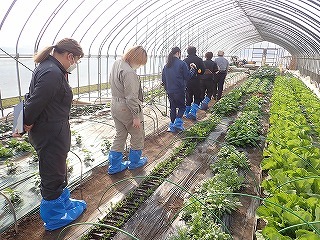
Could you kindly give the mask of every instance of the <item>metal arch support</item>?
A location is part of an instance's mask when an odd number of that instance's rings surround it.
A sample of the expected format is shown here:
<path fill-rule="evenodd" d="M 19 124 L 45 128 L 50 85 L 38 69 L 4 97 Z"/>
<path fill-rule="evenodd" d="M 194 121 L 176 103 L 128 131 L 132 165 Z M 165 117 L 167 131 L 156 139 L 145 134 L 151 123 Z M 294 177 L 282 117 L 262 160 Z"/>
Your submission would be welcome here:
<path fill-rule="evenodd" d="M 272 26 L 277 25 L 282 27 L 282 29 L 284 29 L 288 31 L 288 33 L 284 33 L 284 35 L 288 38 L 290 38 L 290 33 L 295 33 L 295 38 L 299 36 L 302 38 L 301 36 L 303 36 L 304 41 L 310 44 L 314 44 L 311 42 L 309 42 L 308 38 L 305 38 L 302 33 L 295 29 L 291 28 L 287 26 L 283 23 L 280 23 L 274 20 L 269 20 L 270 25 Z M 290 52 L 291 50 L 292 52 L 294 47 L 291 46 L 293 46 L 295 42 L 293 41 L 289 41 L 287 45 L 292 47 L 288 48 L 290 49 L 286 49 Z M 262 21 L 265 19 L 254 16 L 256 17 L 253 17 Z M 273 34 L 268 37 L 272 36 L 278 36 L 275 34 L 273 35 Z M 280 41 L 278 40 L 276 43 L 277 43 Z M 265 27 L 265 23 L 263 26 Z M 270 31 L 270 27 L 268 30 Z M 279 29 L 276 30 L 280 31 Z M 284 42 L 286 41 L 281 41 Z M 271 29 L 273 29 L 272 27 Z M 278 37 L 277 39 L 279 39 Z M 288 40 L 287 38 L 286 40 Z M 298 43 L 297 41 L 296 43 Z M 304 52 L 303 50 L 302 52 Z M 273 24 L 275 25 L 272 25 Z"/>
<path fill-rule="evenodd" d="M 44 24 L 37 37 L 34 47 L 34 52 L 37 52 L 41 39 L 45 32 L 48 27 L 54 18 L 57 12 L 59 12 L 64 5 L 65 5 L 68 0 L 62 0 L 56 8 L 50 15 Z"/>
<path fill-rule="evenodd" d="M 201 23 L 204 27 L 205 26 L 208 24 L 206 22 L 202 22 L 198 20 L 198 22 L 193 23 L 196 24 L 200 24 L 201 27 Z M 161 46 L 162 45 L 166 44 L 164 42 L 163 40 L 163 42 L 159 47 L 157 51 L 159 51 L 159 49 Z M 181 29 L 183 26 L 187 26 L 187 24 L 183 25 L 179 28 Z M 221 21 L 222 20 L 225 18 L 221 17 Z M 184 39 L 184 41 L 188 41 L 186 40 L 188 39 Z M 183 19 L 180 20 L 183 22 Z M 211 27 L 214 29 L 214 26 Z M 187 44 L 188 42 L 185 43 Z M 181 45 L 183 45 L 182 43 Z M 170 33 L 169 34 L 170 36 Z"/>
<path fill-rule="evenodd" d="M 13 215 L 14 221 L 15 232 L 18 233 L 18 228 L 16 214 L 14 207 L 10 200 L 5 194 L 0 191 L 0 194 L 5 198 L 9 205 L 9 207 Z"/>
<path fill-rule="evenodd" d="M 272 7 L 265 4 L 261 6 L 254 5 L 254 1 L 249 1 L 242 0 L 238 1 L 246 14 L 250 19 L 262 36 L 268 36 L 269 32 L 265 33 L 260 31 L 261 27 L 256 26 L 256 22 L 251 19 L 256 18 L 261 19 L 263 27 L 265 22 L 271 22 L 274 24 L 271 26 L 275 27 L 279 25 L 278 21 L 271 20 L 266 16 L 272 16 L 276 19 L 281 19 L 285 23 L 290 23 L 291 27 L 289 30 L 294 28 L 300 35 L 305 35 L 306 41 L 312 48 L 314 43 L 319 50 L 319 45 L 315 42 L 311 43 L 311 39 L 315 39 L 319 38 L 319 36 L 302 25 L 300 23 L 292 21 L 292 19 L 297 18 L 301 21 L 308 25 L 310 24 L 305 20 L 306 14 L 299 10 L 281 2 L 277 1 L 272 1 L 270 0 L 266 3 L 272 2 Z M 282 11 L 286 10 L 285 12 L 293 18 L 289 19 L 285 16 L 275 12 L 274 10 Z M 288 9 L 299 11 L 301 15 L 293 15 L 292 11 L 288 11 Z M 249 14 L 256 13 L 260 12 L 264 13 L 266 17 L 262 17 L 261 14 L 254 16 Z M 287 34 L 282 36 L 285 41 L 286 40 Z M 314 24 L 318 25 L 320 23 L 314 22 Z M 293 49 L 286 49 L 290 52 Z M 318 26 L 314 26 L 316 30 Z M 250 13 L 250 10 L 254 12 Z M 308 37 L 306 36 L 311 36 L 312 38 Z M 300 43 L 297 45 L 301 45 Z"/>
<path fill-rule="evenodd" d="M 76 11 L 84 2 L 86 0 L 82 0 L 82 2 L 76 6 L 76 7 L 69 15 L 61 26 L 59 30 L 57 32 L 52 42 L 52 44 L 54 44 L 57 38 L 57 37 L 65 24 L 72 16 Z M 71 35 L 71 37 L 72 37 L 74 33 L 80 25 L 85 18 L 83 18 L 81 22 L 80 20 L 80 22 L 74 31 Z"/>
<path fill-rule="evenodd" d="M 142 5 L 143 7 L 143 3 L 139 5 L 134 9 L 125 17 L 117 24 L 116 25 L 104 39 L 100 45 L 99 47 L 98 54 L 98 82 L 101 82 L 101 53 L 103 48 L 107 41 L 109 36 L 111 36 L 111 33 L 117 29 L 120 28 L 121 24 L 125 22 L 125 20 L 129 18 L 129 16 L 133 15 Z M 115 36 L 111 42 L 110 42 L 108 47 L 107 50 L 107 55 L 108 57 L 109 53 L 110 46 L 112 42 L 115 38 Z M 123 8 L 116 14 L 118 14 L 125 8 Z M 131 1 L 130 3 L 134 1 L 132 0 Z M 148 1 L 152 1 L 150 0 L 145 0 Z M 119 33 L 118 31 L 117 36 Z M 132 19 L 131 20 L 132 22 Z"/>
<path fill-rule="evenodd" d="M 260 11 L 268 15 L 274 9 L 284 9 L 286 13 L 290 14 L 293 11 L 297 11 L 299 19 L 303 22 L 307 23 L 307 20 L 304 20 L 304 18 L 309 19 L 314 23 L 314 28 L 320 24 L 316 21 L 312 21 L 317 19 L 311 17 L 310 13 L 308 16 L 308 11 L 304 12 L 303 9 L 307 9 L 308 6 L 313 7 L 320 5 L 315 1 L 308 1 L 304 0 L 302 1 L 304 5 L 298 5 L 298 4 L 288 0 L 288 1 L 294 5 L 286 4 L 286 3 L 273 0 L 263 1 L 254 1 L 236 0 L 236 6 L 234 1 L 230 1 L 226 4 L 225 8 L 236 8 L 240 7 L 244 8 L 248 5 L 252 7 L 252 9 L 256 11 Z M 43 26 L 39 34 L 35 47 L 36 48 L 41 37 L 45 31 L 46 31 L 55 15 L 64 5 L 64 4 L 69 1 L 65 0 L 61 1 L 55 11 L 51 13 L 51 17 L 48 18 L 46 23 Z M 318 35 L 309 30 L 305 26 L 301 25 L 297 22 L 295 22 L 294 25 L 304 32 L 312 38 L 314 38 Z M 151 31 L 157 32 L 152 26 L 148 32 L 148 36 L 156 38 Z M 170 6 L 172 9 L 172 5 L 170 5 L 170 1 L 165 2 L 167 3 L 162 3 L 162 6 L 167 5 L 166 11 L 170 11 Z M 200 10 L 194 11 L 194 8 L 192 8 L 194 12 L 193 16 L 199 17 L 203 12 Z M 80 22 L 73 32 L 74 34 L 89 14 L 88 13 Z M 171 19 L 173 22 L 173 26 L 179 25 L 180 18 L 178 22 L 176 18 Z M 195 4 L 191 1 L 186 1 L 186 5 Z M 158 28 L 162 27 L 156 20 L 157 24 L 153 24 Z M 289 22 L 288 19 L 284 19 L 284 15 L 278 14 L 281 18 Z M 120 24 L 114 30 L 120 31 L 121 33 Z M 269 9 L 265 8 L 261 8 L 261 3 L 263 7 L 264 6 L 269 6 Z M 92 23 L 88 29 L 93 28 L 94 22 Z M 207 3 L 201 0 L 201 4 L 206 4 Z M 132 7 L 134 1 L 129 2 Z M 86 31 L 83 37 L 86 35 L 88 31 Z M 142 41 L 146 41 L 141 36 Z M 146 6 L 145 10 L 146 9 L 151 6 Z M 168 23 L 170 24 L 170 19 L 168 19 Z M 250 20 L 250 17 L 248 13 L 247 15 Z M 143 30 L 141 27 L 138 31 Z M 204 50 L 207 47 L 203 46 Z M 126 19 L 130 21 L 129 17 Z M 181 34 L 179 38 L 183 37 Z M 90 10 L 93 11 L 94 7 Z M 254 21 L 251 22 L 255 25 Z M 106 8 L 108 8 L 112 5 L 110 5 Z M 227 16 L 225 20 L 228 20 Z M 151 47 L 150 43 L 148 47 Z M 143 4 L 146 2 L 144 0 Z M 2 20 L 3 25 L 4 20 Z M 267 19 L 264 19 L 265 22 Z M 217 3 L 221 3 L 221 1 Z M 180 9 L 176 9 L 177 11 Z"/>
<path fill-rule="evenodd" d="M 156 124 L 157 134 L 159 134 L 159 123 L 158 116 L 155 110 L 148 105 L 143 106 L 146 107 L 150 109 L 154 112 L 156 118 L 156 122 L 155 120 Z"/>
<path fill-rule="evenodd" d="M 80 162 L 81 167 L 80 170 L 80 189 L 82 190 L 81 187 L 82 182 L 83 178 L 83 162 L 81 158 L 76 153 L 71 150 L 70 149 L 70 153 L 74 154 L 78 159 Z M 82 191 L 81 192 L 81 198 L 82 196 Z"/>
<path fill-rule="evenodd" d="M 21 85 L 20 74 L 19 70 L 18 57 L 19 59 L 18 47 L 21 35 L 24 30 L 25 26 L 26 28 L 27 23 L 30 19 L 34 12 L 41 2 L 43 0 L 40 0 L 36 6 L 33 10 L 24 24 L 21 30 L 20 31 L 19 35 L 16 42 L 16 68 L 17 74 L 18 88 L 19 96 L 19 100 L 20 102 L 22 100 L 21 95 L 22 97 Z"/>
<path fill-rule="evenodd" d="M 138 26 L 139 23 L 144 19 L 148 19 L 148 16 L 145 17 L 141 19 L 141 20 L 137 22 L 136 26 L 135 26 L 128 31 L 129 32 L 131 31 Z M 118 35 L 122 30 L 126 29 L 126 27 L 125 25 L 112 40 L 109 45 L 109 47 L 110 47 L 112 43 Z M 134 16 L 133 17 L 129 22 L 133 21 L 138 18 L 140 12 L 138 13 Z M 115 49 L 115 53 L 116 55 L 117 50 L 119 46 L 119 43 L 123 41 L 124 37 L 123 37 L 116 46 Z M 149 5 L 151 6 L 155 4 L 155 3 L 159 1 L 159 0 L 155 1 L 154 1 Z M 125 48 L 126 48 L 128 44 L 126 44 L 123 50 L 123 52 Z M 147 20 L 147 24 L 146 24 L 143 26 L 148 26 L 148 22 Z M 144 10 L 144 9 L 140 9 L 142 13 Z M 147 9 L 150 6 L 146 6 Z M 142 45 L 142 43 L 139 43 L 139 45 Z M 137 30 L 136 34 L 136 36 L 138 32 Z M 147 30 L 146 34 L 148 32 Z M 132 36 L 135 37 L 135 35 Z M 138 41 L 137 44 L 138 46 Z"/>
<path fill-rule="evenodd" d="M 158 25 L 158 21 L 156 21 L 156 23 L 150 27 L 150 31 L 151 31 L 148 38 L 153 37 L 152 34 L 156 34 L 160 31 L 161 33 L 161 28 L 160 30 L 158 29 L 162 26 L 164 26 L 164 29 L 167 22 L 168 21 L 163 22 L 159 24 Z M 179 12 L 184 13 L 186 15 L 187 15 L 186 12 L 191 11 L 190 8 L 189 9 L 185 9 L 179 10 L 178 15 L 179 13 Z M 126 47 L 130 41 L 137 36 L 132 36 L 128 41 L 126 44 Z M 145 28 L 146 24 L 141 27 L 140 28 L 140 29 L 136 31 L 139 32 Z M 142 33 L 141 36 L 142 39 L 141 42 L 142 44 L 145 40 L 145 38 Z M 171 19 L 174 23 L 175 19 L 174 16 L 173 18 L 172 16 Z M 125 39 L 123 38 L 118 42 L 123 42 L 121 41 Z M 199 15 L 194 14 L 195 18 Z M 207 1 L 209 5 L 211 2 L 211 1 Z M 140 22 L 146 18 L 143 18 L 143 19 L 138 22 Z M 156 29 L 151 27 L 153 27 L 156 26 Z M 183 19 L 180 19 L 180 23 L 182 20 Z M 171 11 L 174 12 L 174 10 Z M 130 30 L 131 31 L 133 28 Z M 149 48 L 151 47 L 150 45 Z M 154 55 L 156 55 L 155 53 Z"/>
<path fill-rule="evenodd" d="M 140 4 L 130 11 L 130 13 L 126 15 L 123 19 L 121 19 L 117 25 L 117 28 L 113 30 L 118 30 L 118 26 L 120 28 L 122 23 L 123 24 L 125 25 L 119 30 L 116 35 L 111 39 L 107 49 L 109 50 L 112 43 L 119 34 L 126 26 L 126 24 L 124 24 L 125 20 L 129 19 L 129 22 L 134 21 L 134 20 L 139 13 L 136 12 L 140 10 L 144 7 L 144 8 L 148 8 L 147 7 L 146 5 L 150 2 L 152 2 L 152 0 L 146 0 Z M 101 54 L 103 48 L 107 41 L 109 36 L 106 36 L 102 42 L 99 47 L 99 54 Z M 129 17 L 130 17 L 133 16 L 130 21 Z M 128 5 L 132 2 L 134 1 L 131 1 Z M 122 10 L 125 8 L 121 9 Z M 156 0 L 158 1 L 160 0 Z M 153 2 L 152 4 L 154 4 Z"/>
<path fill-rule="evenodd" d="M 5 15 L 0 24 L 0 31 L 2 27 L 3 26 L 6 19 L 10 12 L 17 0 L 13 0 L 10 6 Z"/>
<path fill-rule="evenodd" d="M 114 0 L 112 4 L 111 4 L 98 16 L 97 16 L 87 29 L 82 36 L 79 41 L 81 43 L 84 38 L 88 33 L 88 32 L 94 25 L 103 15 L 104 14 L 119 0 Z M 112 19 L 112 18 L 99 30 L 99 34 L 105 27 L 107 27 L 110 22 Z M 91 42 L 89 49 L 91 49 L 92 45 L 96 38 L 97 38 L 98 34 L 94 36 L 92 41 Z M 102 0 L 94 6 L 90 11 L 90 13 L 94 11 L 93 10 L 104 0 Z M 86 18 L 90 15 L 88 13 L 85 18 Z M 79 24 L 77 28 L 79 28 L 80 25 Z M 116 16 L 119 12 L 114 15 Z M 90 50 L 89 53 L 90 55 Z"/>
<path fill-rule="evenodd" d="M 183 14 L 184 17 L 179 18 L 179 22 L 183 22 L 185 24 L 180 25 L 180 29 L 184 28 L 182 27 L 189 28 L 189 23 L 187 23 L 192 21 L 193 25 L 197 25 L 201 26 L 201 24 L 205 26 L 207 25 L 206 21 L 203 21 L 203 19 L 199 20 L 199 15 L 195 14 L 193 14 L 193 18 L 190 19 L 190 17 L 188 13 L 194 13 L 193 8 L 187 8 L 186 6 L 186 9 L 181 9 L 178 13 L 179 15 L 179 13 Z M 164 22 L 157 27 L 162 26 L 163 26 L 163 31 L 170 37 L 165 38 L 159 46 L 157 50 L 158 53 L 160 51 L 160 53 L 161 54 L 163 54 L 163 50 L 167 49 L 166 48 L 165 44 L 166 44 L 165 40 L 170 39 L 170 38 L 171 32 L 175 31 L 173 30 L 170 32 L 166 32 L 167 28 L 165 27 L 169 26 L 169 29 L 171 24 L 175 25 L 175 16 L 177 15 L 174 15 L 170 17 Z M 209 3 L 209 7 L 207 9 L 209 12 L 210 10 L 214 11 L 217 7 L 218 9 L 219 5 L 212 6 L 212 1 L 206 1 L 205 3 Z M 186 45 L 190 42 L 185 39 Z M 164 46 L 161 52 L 160 50 L 160 49 L 162 47 L 160 46 Z M 161 42 L 161 40 L 159 37 L 159 42 Z M 183 45 L 180 39 L 181 44 L 179 45 Z M 172 37 L 172 41 L 174 40 Z M 223 6 L 223 4 L 220 5 Z M 211 20 L 206 20 L 209 21 Z M 161 28 L 160 31 L 162 30 Z"/>
<path fill-rule="evenodd" d="M 89 46 L 88 53 L 87 70 L 88 68 L 88 83 L 90 86 L 90 79 L 91 81 L 90 72 L 90 59 L 92 56 L 91 51 L 93 44 L 100 34 L 104 28 L 106 28 L 113 18 L 111 18 L 98 32 L 93 38 Z M 94 24 L 108 11 L 118 0 L 116 0 L 111 4 L 96 18 L 95 19 L 88 29 L 85 32 L 81 38 L 80 41 L 81 42 L 87 34 L 92 27 L 93 29 Z M 101 73 L 101 55 L 102 54 L 98 55 L 98 74 L 100 77 Z M 114 15 L 115 18 L 118 14 L 119 14 L 121 10 Z M 107 62 L 107 72 L 109 67 L 108 64 L 108 60 Z M 101 76 L 99 80 L 98 78 L 98 83 L 101 82 Z M 98 4 L 100 4 L 101 1 L 100 1 L 94 8 L 98 6 Z M 110 31 L 108 35 L 111 34 L 112 31 Z M 108 53 L 107 55 L 107 59 L 109 57 Z M 116 28 L 117 24 L 116 26 L 113 28 Z M 90 13 L 92 11 L 91 9 Z M 132 1 L 134 0 L 130 0 Z"/>
<path fill-rule="evenodd" d="M 100 43 L 98 54 L 101 58 L 103 48 L 108 47 L 108 54 L 114 45 L 116 54 L 122 44 L 128 45 L 134 37 L 138 43 L 146 44 L 147 51 L 153 53 L 149 56 L 154 58 L 154 70 L 158 62 L 155 60 L 158 56 L 160 65 L 161 54 L 165 54 L 170 44 L 177 44 L 185 46 L 189 43 L 189 34 L 195 33 L 190 38 L 198 47 L 198 53 L 204 52 L 211 47 L 220 47 L 229 51 L 252 42 L 259 41 L 259 34 L 265 41 L 271 41 L 284 47 L 293 55 L 311 55 L 320 51 L 318 30 L 320 26 L 319 21 L 313 9 L 320 5 L 318 1 L 308 0 L 302 0 L 298 3 L 292 0 L 281 1 L 271 0 L 252 0 L 216 1 L 214 8 L 209 0 L 180 0 L 174 3 L 186 3 L 182 6 L 176 7 L 172 5 L 170 1 L 157 1 L 143 0 L 137 1 L 131 0 L 116 13 L 111 14 L 120 20 L 103 39 Z M 88 37 L 89 30 L 94 28 L 97 21 L 107 14 L 109 9 L 119 0 L 113 0 L 103 6 L 102 13 L 93 17 L 91 21 L 90 18 L 104 1 L 100 0 L 87 10 L 87 14 L 81 17 L 79 21 L 72 30 L 72 35 L 80 30 L 86 20 L 90 21 L 82 35 L 81 42 L 85 37 L 91 40 L 88 58 L 88 84 L 90 84 L 90 61 L 92 46 L 103 33 L 108 24 L 96 30 L 98 34 Z M 56 8 L 48 13 L 48 17 L 39 30 L 39 34 L 35 43 L 36 50 L 43 36 L 49 29 L 57 17 L 58 12 L 67 7 L 68 0 L 60 0 L 55 4 Z M 205 32 L 214 30 L 214 23 L 209 21 L 219 21 L 220 25 L 225 26 L 221 35 L 227 38 L 217 43 L 217 36 L 209 37 Z M 85 0 L 79 0 L 76 5 L 71 7 L 71 13 L 66 15 L 64 20 L 68 20 L 75 13 Z M 238 29 L 231 24 L 231 28 L 227 29 L 230 25 L 224 24 L 223 20 L 233 22 L 236 16 L 242 17 Z M 130 29 L 136 28 L 136 33 L 130 31 L 130 36 L 121 37 L 129 28 L 126 24 L 137 21 L 137 25 Z M 155 13 L 160 17 L 151 19 L 150 15 L 143 14 L 143 10 L 148 10 L 156 8 Z M 33 10 L 26 22 L 30 23 L 29 18 L 33 15 L 39 4 L 45 1 L 39 0 L 34 2 Z M 99 76 L 101 82 L 102 61 L 99 57 L 98 68 Z M 13 5 L 18 5 L 13 0 L 6 13 L 9 14 Z M 128 10 L 135 9 L 125 16 L 122 15 L 124 9 Z M 240 32 L 241 28 L 245 28 L 243 34 L 237 36 L 233 33 Z M 16 47 L 16 56 L 19 57 L 18 48 L 19 36 Z M 253 24 L 254 31 L 250 32 L 249 22 Z M 8 20 L 6 16 L 2 20 L 0 27 Z M 201 3 L 201 8 L 190 7 Z M 256 23 L 254 17 L 260 17 L 260 21 Z M 55 39 L 64 25 L 63 23 L 57 33 Z M 167 16 L 159 15 L 162 10 Z M 268 32 L 264 31 L 263 26 L 267 26 Z M 203 8 L 211 14 L 204 14 Z M 191 24 L 187 24 L 188 15 L 188 14 Z M 270 30 L 280 28 L 279 32 Z M 25 24 L 19 35 L 24 31 Z M 146 18 L 151 20 L 146 23 Z M 164 34 L 164 38 L 158 37 Z M 109 67 L 107 61 L 107 72 Z M 289 35 L 298 36 L 295 38 Z M 271 16 L 271 20 L 266 17 Z M 19 70 L 17 72 L 19 80 Z M 189 33 L 188 26 L 191 29 Z M 302 43 L 298 42 L 298 38 Z"/>
<path fill-rule="evenodd" d="M 143 115 L 148 117 L 152 119 L 153 123 L 153 132 L 155 132 L 156 126 L 156 122 L 153 117 L 147 114 L 143 113 Z M 158 124 L 158 123 L 157 122 L 157 124 Z M 157 131 L 158 133 L 158 130 Z"/>
<path fill-rule="evenodd" d="M 158 32 L 160 27 L 164 26 L 169 23 L 166 22 L 168 21 L 165 21 L 162 23 L 158 25 L 158 21 L 156 21 L 156 23 L 152 26 L 156 26 L 157 27 L 152 30 L 150 30 L 149 37 L 152 37 L 153 34 Z M 168 6 L 168 8 L 163 11 L 166 11 L 166 16 L 167 14 L 172 14 L 176 12 L 176 10 L 172 10 L 168 13 L 167 12 L 169 9 L 170 11 L 170 6 Z M 146 27 L 146 23 L 145 25 L 143 25 L 140 29 L 136 31 L 136 35 Z M 129 42 L 136 36 L 132 36 L 127 42 L 125 46 L 128 46 Z M 136 40 L 139 42 L 139 43 L 143 45 L 145 41 L 145 38 L 141 41 Z M 167 3 L 161 5 L 160 7 L 164 6 L 168 4 L 168 2 L 165 2 Z M 142 22 L 145 18 L 142 18 L 138 23 Z M 178 14 L 183 12 L 183 10 L 179 10 Z M 189 10 L 184 13 L 187 15 Z M 180 1 L 177 3 L 181 2 L 183 1 Z M 150 50 L 148 49 L 147 49 L 148 51 Z M 143 35 L 142 33 L 141 36 Z M 173 20 L 173 17 L 172 18 Z M 181 20 L 182 22 L 182 19 Z"/>

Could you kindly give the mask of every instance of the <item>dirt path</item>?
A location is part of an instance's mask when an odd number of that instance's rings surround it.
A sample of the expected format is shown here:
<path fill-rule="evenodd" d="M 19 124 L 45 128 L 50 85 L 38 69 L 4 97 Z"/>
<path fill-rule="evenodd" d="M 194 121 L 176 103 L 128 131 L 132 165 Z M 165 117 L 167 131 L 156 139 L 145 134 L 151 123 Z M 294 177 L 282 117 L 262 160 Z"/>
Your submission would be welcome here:
<path fill-rule="evenodd" d="M 223 124 L 218 125 L 215 131 L 211 133 L 205 142 L 198 145 L 193 154 L 184 159 L 177 169 L 172 174 L 168 179 L 173 182 L 178 184 L 185 189 L 183 190 L 168 182 L 164 182 L 153 194 L 139 209 L 135 214 L 125 225 L 122 229 L 133 234 L 133 235 L 142 240 L 167 240 L 169 235 L 176 231 L 176 226 L 171 224 L 174 216 L 180 210 L 183 205 L 184 199 L 191 197 L 186 191 L 193 192 L 194 188 L 200 185 L 203 180 L 212 177 L 212 171 L 209 169 L 213 159 L 212 157 L 217 153 L 219 148 L 215 143 L 223 140 L 223 136 L 227 130 L 227 126 L 230 121 Z M 123 234 L 119 233 L 112 239 L 117 240 L 131 240 Z"/>

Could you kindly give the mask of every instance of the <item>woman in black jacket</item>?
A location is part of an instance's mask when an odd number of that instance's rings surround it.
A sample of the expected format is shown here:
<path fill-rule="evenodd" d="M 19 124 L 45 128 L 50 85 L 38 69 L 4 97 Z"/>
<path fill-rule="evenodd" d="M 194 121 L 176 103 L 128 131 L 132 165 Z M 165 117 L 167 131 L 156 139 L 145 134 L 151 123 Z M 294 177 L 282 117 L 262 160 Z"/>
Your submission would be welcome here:
<path fill-rule="evenodd" d="M 70 192 L 67 187 L 67 169 L 66 160 L 71 144 L 71 137 L 69 121 L 69 115 L 73 96 L 71 88 L 68 82 L 68 74 L 75 69 L 79 60 L 84 54 L 79 44 L 74 39 L 64 38 L 55 45 L 47 47 L 34 56 L 34 61 L 39 64 L 34 71 L 25 103 L 24 130 L 29 133 L 29 139 L 37 153 L 39 161 L 39 171 L 41 179 L 41 184 L 40 188 L 42 197 L 43 198 L 40 205 L 40 214 L 45 226 L 46 230 L 55 230 L 68 224 L 80 216 L 86 207 L 86 203 L 82 200 L 77 200 L 70 198 Z"/>

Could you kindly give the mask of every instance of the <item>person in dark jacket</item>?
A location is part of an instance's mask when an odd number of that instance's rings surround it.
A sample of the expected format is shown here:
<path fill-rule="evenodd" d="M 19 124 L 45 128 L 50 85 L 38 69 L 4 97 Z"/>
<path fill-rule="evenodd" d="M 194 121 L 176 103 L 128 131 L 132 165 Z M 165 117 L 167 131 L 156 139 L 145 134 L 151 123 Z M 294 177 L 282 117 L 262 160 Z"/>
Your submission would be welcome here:
<path fill-rule="evenodd" d="M 202 59 L 197 56 L 196 53 L 196 48 L 192 46 L 189 46 L 187 50 L 188 56 L 184 60 L 187 64 L 189 67 L 192 62 L 196 65 L 197 69 L 196 74 L 195 73 L 187 83 L 186 90 L 186 109 L 184 115 L 189 119 L 196 120 L 196 114 L 199 108 L 199 105 L 202 99 L 201 96 L 200 82 L 199 75 L 203 75 L 205 71 L 205 67 Z"/>
<path fill-rule="evenodd" d="M 218 67 L 216 63 L 217 62 L 210 60 L 214 57 L 212 52 L 207 52 L 205 55 L 206 60 L 204 62 L 205 68 L 205 72 L 204 74 L 200 76 L 200 81 L 201 95 L 203 100 L 202 101 L 200 105 L 200 109 L 202 110 L 206 110 L 208 109 L 208 105 L 214 92 L 214 89 L 218 88 L 217 87 L 217 83 L 214 78 L 217 71 L 218 71 Z"/>
<path fill-rule="evenodd" d="M 179 47 L 174 47 L 168 55 L 167 62 L 163 69 L 162 74 L 162 82 L 165 89 L 167 93 L 170 105 L 170 119 L 171 121 L 169 125 L 168 131 L 173 132 L 180 131 L 184 130 L 182 117 L 185 110 L 185 91 L 187 82 L 195 72 L 194 67 L 191 67 L 189 71 L 187 64 L 184 61 L 180 60 L 181 55 L 181 51 Z"/>
<path fill-rule="evenodd" d="M 25 100 L 24 121 L 24 129 L 28 133 L 30 142 L 36 150 L 39 161 L 39 171 L 41 179 L 41 183 L 40 187 L 42 199 L 40 206 L 40 214 L 46 229 L 51 231 L 67 225 L 79 217 L 86 208 L 86 203 L 82 200 L 77 200 L 70 198 L 70 192 L 67 187 L 67 167 L 66 163 L 67 155 L 70 149 L 71 141 L 71 135 L 69 121 L 69 115 L 73 96 L 71 88 L 68 82 L 68 74 L 75 69 L 79 60 L 84 54 L 81 47 L 76 40 L 65 38 L 58 42 L 56 45 L 47 47 L 34 56 L 34 61 L 39 64 L 36 68 L 33 74 L 28 93 Z"/>

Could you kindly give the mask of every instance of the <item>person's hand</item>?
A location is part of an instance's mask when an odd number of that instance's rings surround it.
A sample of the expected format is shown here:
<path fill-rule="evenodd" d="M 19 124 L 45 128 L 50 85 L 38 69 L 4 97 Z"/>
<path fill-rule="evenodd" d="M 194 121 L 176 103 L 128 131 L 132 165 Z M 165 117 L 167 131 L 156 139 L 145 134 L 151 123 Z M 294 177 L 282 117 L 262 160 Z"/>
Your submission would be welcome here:
<path fill-rule="evenodd" d="M 190 68 L 197 69 L 197 67 L 195 63 L 190 63 Z"/>
<path fill-rule="evenodd" d="M 12 137 L 15 138 L 21 138 L 22 136 L 20 133 L 19 134 L 17 129 L 16 132 L 12 133 Z"/>
<path fill-rule="evenodd" d="M 140 128 L 141 127 L 141 123 L 139 118 L 134 118 L 133 121 L 133 127 L 136 128 Z"/>
<path fill-rule="evenodd" d="M 24 129 L 27 133 L 28 132 L 32 129 L 33 125 L 34 124 L 30 125 L 24 125 Z"/>
<path fill-rule="evenodd" d="M 21 138 L 24 133 L 19 133 L 17 129 L 16 131 L 12 133 L 12 137 L 15 138 Z M 31 125 L 23 125 L 25 133 L 26 132 L 28 132 L 32 129 L 33 125 L 33 124 Z"/>

